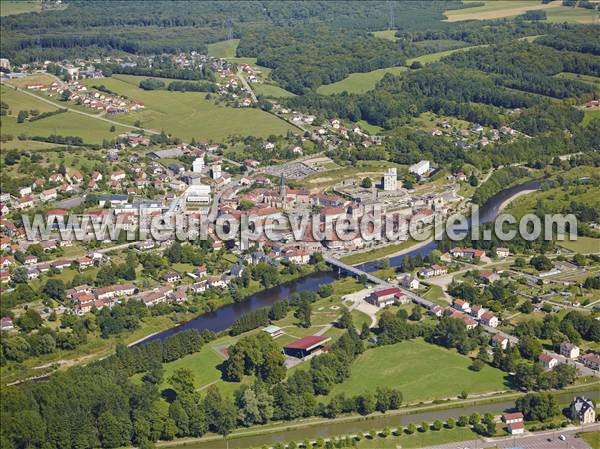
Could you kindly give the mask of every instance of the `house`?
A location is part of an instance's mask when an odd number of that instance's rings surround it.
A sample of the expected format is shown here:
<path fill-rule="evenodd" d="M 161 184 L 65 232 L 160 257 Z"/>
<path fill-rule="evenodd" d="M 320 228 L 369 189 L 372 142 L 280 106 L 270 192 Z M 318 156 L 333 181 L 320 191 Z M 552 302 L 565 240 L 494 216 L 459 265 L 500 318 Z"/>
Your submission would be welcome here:
<path fill-rule="evenodd" d="M 330 347 L 326 344 L 331 341 L 331 337 L 314 335 L 298 339 L 284 346 L 283 350 L 286 355 L 297 358 L 302 359 L 310 358 L 327 351 Z"/>
<path fill-rule="evenodd" d="M 480 320 L 483 315 L 486 311 L 480 304 L 476 304 L 471 307 L 470 315 L 474 317 L 474 318 Z"/>
<path fill-rule="evenodd" d="M 310 255 L 308 251 L 302 250 L 293 250 L 285 253 L 285 259 L 291 263 L 298 264 L 307 264 L 310 260 Z"/>
<path fill-rule="evenodd" d="M 570 406 L 570 415 L 572 420 L 578 421 L 582 424 L 594 423 L 596 419 L 595 404 L 591 401 L 582 396 L 577 396 L 572 402 Z"/>
<path fill-rule="evenodd" d="M 399 295 L 404 296 L 401 292 L 399 288 L 393 287 L 389 288 L 372 292 L 366 299 L 367 302 L 378 307 L 384 307 L 392 304 L 396 302 L 396 296 Z"/>
<path fill-rule="evenodd" d="M 493 328 L 497 327 L 499 323 L 498 319 L 493 313 L 488 311 L 484 313 L 481 317 L 481 322 L 482 324 Z"/>
<path fill-rule="evenodd" d="M 491 283 L 496 281 L 500 279 L 500 276 L 496 273 L 490 271 L 480 272 L 480 278 L 479 276 L 480 281 L 482 281 L 486 283 Z"/>
<path fill-rule="evenodd" d="M 262 329 L 266 333 L 273 338 L 276 338 L 284 334 L 283 330 L 279 327 L 274 325 L 270 325 Z"/>
<path fill-rule="evenodd" d="M 117 170 L 111 174 L 110 179 L 112 181 L 118 182 L 125 179 L 126 178 L 126 174 L 125 171 L 121 170 Z"/>
<path fill-rule="evenodd" d="M 570 359 L 576 359 L 580 356 L 580 351 L 579 347 L 569 342 L 566 341 L 560 344 L 560 354 Z"/>
<path fill-rule="evenodd" d="M 504 413 L 502 416 L 502 421 L 506 424 L 522 423 L 524 420 L 524 415 L 520 412 L 515 412 L 513 413 Z"/>
<path fill-rule="evenodd" d="M 42 202 L 46 202 L 51 201 L 57 199 L 57 189 L 55 188 L 50 188 L 52 189 L 45 190 L 40 193 L 39 197 Z"/>
<path fill-rule="evenodd" d="M 545 369 L 552 369 L 558 364 L 558 360 L 554 357 L 549 354 L 545 353 L 542 353 L 539 357 L 539 362 L 543 365 Z"/>
<path fill-rule="evenodd" d="M 503 335 L 499 334 L 495 334 L 491 339 L 491 345 L 495 347 L 499 347 L 503 350 L 507 350 L 505 349 L 507 348 L 509 343 L 509 339 Z"/>
<path fill-rule="evenodd" d="M 485 255 L 485 251 L 474 249 L 469 248 L 465 249 L 461 248 L 452 248 L 449 253 L 454 257 L 478 260 Z"/>
<path fill-rule="evenodd" d="M 430 171 L 430 162 L 427 160 L 421 160 L 421 161 L 417 163 L 410 166 L 409 169 L 409 173 L 411 173 L 415 174 L 419 176 L 422 176 Z"/>
<path fill-rule="evenodd" d="M 470 310 L 470 305 L 467 301 L 460 299 L 455 299 L 452 305 L 453 308 L 457 310 L 465 313 L 469 313 L 471 309 Z"/>
<path fill-rule="evenodd" d="M 600 355 L 599 355 L 595 353 L 589 353 L 582 356 L 581 356 L 579 360 L 587 367 L 591 369 L 596 371 L 600 370 Z"/>
<path fill-rule="evenodd" d="M 15 259 L 11 256 L 2 256 L 4 257 L 0 257 L 0 268 L 6 269 L 15 264 Z"/>
<path fill-rule="evenodd" d="M 34 255 L 26 255 L 24 259 L 24 264 L 27 265 L 32 265 L 37 263 L 38 261 L 38 257 Z"/>
<path fill-rule="evenodd" d="M 477 327 L 479 323 L 469 316 L 463 313 L 458 311 L 453 311 L 455 312 L 451 312 L 450 317 L 454 319 L 458 319 L 464 322 L 465 326 L 466 326 L 467 330 L 471 330 Z M 449 309 L 450 311 L 453 309 Z"/>
<path fill-rule="evenodd" d="M 125 205 L 128 201 L 128 195 L 103 195 L 98 197 L 99 205 L 102 208 L 108 203 L 113 207 L 117 205 Z"/>
<path fill-rule="evenodd" d="M 510 254 L 509 248 L 499 247 L 497 248 L 496 249 L 496 256 L 499 258 L 505 258 L 509 256 Z"/>
<path fill-rule="evenodd" d="M 411 290 L 415 290 L 419 289 L 420 285 L 419 280 L 415 277 L 408 275 L 406 276 L 405 276 L 402 282 L 404 287 L 409 289 Z"/>
<path fill-rule="evenodd" d="M 0 331 L 8 331 L 14 329 L 14 324 L 12 318 L 8 316 L 6 316 L 0 319 Z"/>
<path fill-rule="evenodd" d="M 436 317 L 440 318 L 443 316 L 444 310 L 441 306 L 437 305 L 434 305 L 430 310 L 431 314 Z"/>
<path fill-rule="evenodd" d="M 507 428 L 508 432 L 512 435 L 516 435 L 523 434 L 525 430 L 524 423 L 522 422 L 517 422 L 509 424 L 508 424 Z"/>
<path fill-rule="evenodd" d="M 190 289 L 191 289 L 193 293 L 200 294 L 206 291 L 207 286 L 207 282 L 205 281 L 200 281 L 202 282 L 198 282 L 191 285 Z"/>
<path fill-rule="evenodd" d="M 178 273 L 174 272 L 170 272 L 165 274 L 160 278 L 164 281 L 168 283 L 173 283 L 177 282 L 181 280 L 181 276 Z"/>
<path fill-rule="evenodd" d="M 77 258 L 75 262 L 79 267 L 80 269 L 84 269 L 92 266 L 94 262 L 92 259 L 86 256 L 82 256 L 82 257 Z"/>
<path fill-rule="evenodd" d="M 245 269 L 245 267 L 242 262 L 237 262 L 231 267 L 230 274 L 233 277 L 241 277 Z"/>
<path fill-rule="evenodd" d="M 101 288 L 95 290 L 96 298 L 100 300 L 111 299 L 115 297 L 125 296 L 129 296 L 134 294 L 136 290 L 135 285 L 131 284 L 123 284 L 119 285 L 114 285 Z"/>

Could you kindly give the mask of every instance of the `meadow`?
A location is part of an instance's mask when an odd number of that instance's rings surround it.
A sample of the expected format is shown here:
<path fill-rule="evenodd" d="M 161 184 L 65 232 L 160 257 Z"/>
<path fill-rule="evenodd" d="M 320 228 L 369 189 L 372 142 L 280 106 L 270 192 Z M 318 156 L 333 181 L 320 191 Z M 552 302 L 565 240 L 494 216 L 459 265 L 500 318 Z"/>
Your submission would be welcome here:
<path fill-rule="evenodd" d="M 30 12 L 37 12 L 41 11 L 41 0 L 33 1 L 18 1 L 4 0 L 0 2 L 0 16 L 4 16 L 13 15 Z"/>
<path fill-rule="evenodd" d="M 224 140 L 227 136 L 236 134 L 260 137 L 266 137 L 272 134 L 283 134 L 293 128 L 284 121 L 270 114 L 254 108 L 233 108 L 215 104 L 214 100 L 208 100 L 205 93 L 189 92 L 170 92 L 165 90 L 145 91 L 138 87 L 139 80 L 144 77 L 119 75 L 103 79 L 101 83 L 96 80 L 87 80 L 86 84 L 103 84 L 106 88 L 145 104 L 145 110 L 125 115 L 116 116 L 114 120 L 127 124 L 132 125 L 139 121 L 142 127 L 166 132 L 186 140 L 197 139 L 206 139 L 218 141 Z"/>
<path fill-rule="evenodd" d="M 439 61 L 442 57 L 448 56 L 456 52 L 462 51 L 466 51 L 483 46 L 469 46 L 439 52 L 427 54 L 414 58 L 408 59 L 406 63 L 409 67 L 413 62 L 419 62 L 424 65 Z"/>
<path fill-rule="evenodd" d="M 231 39 L 217 42 L 207 45 L 208 51 L 208 55 L 212 57 L 221 58 L 234 58 L 236 55 L 236 50 L 238 46 L 240 39 Z"/>
<path fill-rule="evenodd" d="M 395 35 L 395 34 L 397 30 L 384 30 L 380 31 L 376 31 L 371 33 L 373 36 L 378 38 L 385 39 L 393 41 L 397 41 L 398 38 Z"/>
<path fill-rule="evenodd" d="M 507 390 L 504 373 L 487 365 L 481 372 L 475 372 L 468 369 L 472 361 L 467 357 L 459 354 L 454 350 L 450 350 L 427 343 L 423 339 L 418 339 L 380 347 L 365 351 L 351 366 L 351 375 L 349 379 L 333 388 L 330 397 L 344 392 L 347 396 L 357 395 L 369 391 L 374 392 L 377 386 L 385 386 L 399 389 L 403 394 L 405 404 L 452 397 L 466 391 L 470 394 Z"/>
<path fill-rule="evenodd" d="M 279 98 L 287 98 L 296 96 L 296 95 L 274 84 L 261 83 L 259 84 L 252 84 L 251 87 L 257 95 L 261 95 L 266 97 Z"/>
<path fill-rule="evenodd" d="M 543 4 L 539 1 L 527 0 L 485 0 L 483 6 L 479 6 L 455 10 L 449 10 L 444 13 L 449 22 L 468 20 L 486 20 L 511 17 L 523 14 L 527 11 L 532 10 L 545 10 L 547 15 L 547 21 L 552 22 L 560 22 L 591 23 L 597 15 L 594 11 L 583 8 L 572 8 L 562 6 L 562 1 L 556 0 L 548 4 Z M 464 2 L 468 4 L 471 0 Z M 476 0 L 475 3 L 482 3 Z"/>
<path fill-rule="evenodd" d="M 392 67 L 388 68 L 380 69 L 364 73 L 352 73 L 346 78 L 338 82 L 326 85 L 322 85 L 317 89 L 317 93 L 325 95 L 337 94 L 345 91 L 358 94 L 366 92 L 373 89 L 386 73 L 390 73 L 396 75 L 400 74 L 408 69 L 405 67 Z"/>

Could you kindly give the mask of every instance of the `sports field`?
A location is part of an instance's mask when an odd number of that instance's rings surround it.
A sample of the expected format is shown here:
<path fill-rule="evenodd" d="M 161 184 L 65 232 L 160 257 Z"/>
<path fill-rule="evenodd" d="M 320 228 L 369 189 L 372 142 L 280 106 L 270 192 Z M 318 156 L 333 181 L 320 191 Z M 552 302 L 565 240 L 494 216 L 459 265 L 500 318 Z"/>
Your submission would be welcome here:
<path fill-rule="evenodd" d="M 320 86 L 317 90 L 317 93 L 325 95 L 329 95 L 339 93 L 346 91 L 350 93 L 363 93 L 373 89 L 379 80 L 380 81 L 386 73 L 391 73 L 397 75 L 407 70 L 407 67 L 389 67 L 391 68 L 386 68 L 364 73 L 355 73 L 351 74 L 346 78 L 335 83 Z"/>
<path fill-rule="evenodd" d="M 272 134 L 283 134 L 293 128 L 284 121 L 272 115 L 257 109 L 252 108 L 244 109 L 227 107 L 223 105 L 217 105 L 211 100 L 206 100 L 206 93 L 188 92 L 170 92 L 165 90 L 145 91 L 138 87 L 139 80 L 145 77 L 140 77 L 124 75 L 118 75 L 102 80 L 102 84 L 109 89 L 145 104 L 145 109 L 139 112 L 116 116 L 114 120 L 131 125 L 139 121 L 142 127 L 157 130 L 161 130 L 186 140 L 197 139 L 211 139 L 220 141 L 233 134 L 250 135 L 261 137 L 266 137 Z M 88 80 L 85 84 L 99 84 L 98 80 Z"/>
<path fill-rule="evenodd" d="M 504 375 L 500 370 L 486 366 L 479 373 L 467 369 L 471 362 L 468 357 L 460 355 L 454 350 L 450 350 L 426 343 L 422 338 L 367 350 L 351 365 L 351 377 L 341 384 L 335 386 L 329 396 L 344 393 L 348 396 L 355 395 L 368 391 L 374 392 L 377 386 L 386 386 L 399 389 L 403 394 L 404 402 L 412 403 L 456 396 L 463 391 L 472 394 L 506 390 Z"/>
<path fill-rule="evenodd" d="M 444 13 L 449 22 L 468 20 L 485 20 L 512 17 L 523 14 L 527 11 L 532 10 L 545 10 L 547 14 L 547 21 L 552 22 L 564 22 L 591 23 L 597 15 L 595 11 L 582 8 L 576 8 L 564 7 L 561 0 L 556 0 L 548 4 L 543 4 L 539 1 L 535 0 L 484 0 L 485 5 L 468 8 L 453 10 L 449 10 Z M 473 0 L 475 4 L 482 2 Z M 472 0 L 464 2 L 467 4 Z"/>
<path fill-rule="evenodd" d="M 239 39 L 233 39 L 229 40 L 221 41 L 207 45 L 208 49 L 208 55 L 213 57 L 220 58 L 234 58 L 236 55 L 236 50 L 239 43 Z"/>

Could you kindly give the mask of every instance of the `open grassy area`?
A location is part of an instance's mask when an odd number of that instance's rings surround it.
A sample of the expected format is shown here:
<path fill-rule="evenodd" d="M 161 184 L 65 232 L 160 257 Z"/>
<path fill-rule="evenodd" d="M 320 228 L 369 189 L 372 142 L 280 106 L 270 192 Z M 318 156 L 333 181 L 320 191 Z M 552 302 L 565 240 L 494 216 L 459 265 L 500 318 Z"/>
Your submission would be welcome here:
<path fill-rule="evenodd" d="M 364 120 L 361 120 L 357 122 L 357 123 L 359 127 L 366 131 L 370 134 L 375 134 L 375 135 L 380 133 L 385 130 L 379 126 L 373 125 Z"/>
<path fill-rule="evenodd" d="M 140 121 L 143 127 L 167 132 L 184 139 L 211 139 L 220 141 L 232 134 L 249 135 L 260 137 L 266 137 L 272 134 L 283 134 L 293 128 L 284 121 L 270 114 L 254 108 L 244 109 L 227 107 L 223 105 L 217 105 L 211 100 L 207 100 L 204 93 L 188 92 L 170 92 L 165 90 L 145 91 L 138 87 L 139 80 L 145 77 L 120 75 L 105 79 L 101 82 L 109 89 L 144 103 L 146 110 L 125 115 L 116 116 L 115 120 L 125 123 L 130 124 Z M 88 80 L 85 84 L 97 84 L 98 80 Z"/>
<path fill-rule="evenodd" d="M 21 92 L 19 92 L 5 85 L 0 85 L 0 95 L 3 102 L 9 104 L 9 115 L 16 117 L 21 110 L 29 111 L 34 110 L 41 112 L 47 112 L 54 111 L 59 108 L 37 99 L 31 96 Z"/>
<path fill-rule="evenodd" d="M 266 97 L 281 98 L 286 98 L 296 96 L 296 95 L 276 85 L 263 83 L 253 84 L 251 86 L 257 95 L 261 95 Z"/>
<path fill-rule="evenodd" d="M 379 80 L 380 81 L 386 73 L 397 75 L 407 70 L 407 67 L 391 67 L 389 68 L 380 69 L 364 73 L 355 73 L 351 74 L 346 78 L 335 83 L 320 86 L 317 90 L 317 93 L 325 95 L 329 95 L 339 93 L 346 91 L 350 93 L 363 93 L 373 89 Z"/>
<path fill-rule="evenodd" d="M 208 44 L 208 55 L 213 57 L 222 58 L 232 58 L 236 56 L 236 50 L 239 44 L 240 39 L 232 39 L 216 42 L 217 43 Z"/>
<path fill-rule="evenodd" d="M 164 372 L 162 389 L 170 386 L 168 382 L 169 377 L 178 369 L 185 368 L 190 369 L 194 374 L 196 388 L 203 388 L 221 379 L 221 371 L 216 367 L 224 361 L 224 357 L 218 354 L 211 344 L 205 344 L 198 353 L 192 354 L 184 357 L 173 362 L 164 364 Z"/>
<path fill-rule="evenodd" d="M 429 344 L 421 339 L 366 350 L 352 365 L 350 378 L 341 384 L 335 386 L 330 395 L 342 393 L 354 395 L 369 391 L 374 392 L 377 386 L 392 386 L 403 392 L 404 402 L 412 403 L 429 400 L 440 399 L 458 395 L 462 391 L 466 391 L 470 394 L 506 390 L 504 382 L 504 373 L 488 366 L 478 373 L 467 369 L 471 362 L 469 358 L 459 354 L 454 350 L 448 350 L 438 346 Z"/>
<path fill-rule="evenodd" d="M 61 145 L 51 143 L 34 141 L 28 140 L 18 140 L 15 136 L 15 139 L 10 141 L 0 143 L 0 149 L 3 151 L 7 151 L 12 149 L 33 151 L 38 150 L 50 149 L 58 147 L 61 147 Z"/>
<path fill-rule="evenodd" d="M 364 438 L 356 445 L 360 449 L 380 449 L 385 447 L 396 448 L 422 448 L 456 442 L 480 439 L 480 437 L 469 428 L 456 427 L 452 429 L 444 429 L 437 431 L 417 432 L 411 435 L 405 434 L 398 436 L 389 436 L 385 438 L 378 437 L 374 439 Z M 416 426 L 421 423 L 415 423 Z"/>
<path fill-rule="evenodd" d="M 476 48 L 483 47 L 481 46 L 471 46 L 467 47 L 459 48 L 433 53 L 427 54 L 414 58 L 408 59 L 406 64 L 409 65 L 416 61 L 422 64 L 427 64 L 438 61 L 442 58 L 450 55 L 456 52 L 463 51 L 467 51 Z"/>
<path fill-rule="evenodd" d="M 554 76 L 558 78 L 564 79 L 581 81 L 591 85 L 600 91 L 600 77 L 597 77 L 588 75 L 584 75 L 567 72 L 562 72 Z"/>
<path fill-rule="evenodd" d="M 596 20 L 598 20 L 599 12 L 584 8 L 573 8 L 562 7 L 555 9 L 547 10 L 547 22 L 558 23 L 568 22 L 575 23 L 592 23 Z"/>
<path fill-rule="evenodd" d="M 513 17 L 524 13 L 529 10 L 537 10 L 541 9 L 548 10 L 556 8 L 563 9 L 562 4 L 560 0 L 544 5 L 540 1 L 532 0 L 486 0 L 484 5 L 467 8 L 445 11 L 444 14 L 449 22 L 468 20 L 486 20 L 509 17 Z M 467 5 L 472 1 L 463 2 Z M 473 1 L 473 3 L 482 3 L 479 1 Z"/>
<path fill-rule="evenodd" d="M 600 239 L 589 237 L 585 237 L 579 236 L 576 241 L 565 240 L 563 241 L 556 241 L 557 245 L 572 251 L 579 253 L 600 253 Z"/>
<path fill-rule="evenodd" d="M 394 34 L 398 31 L 396 30 L 383 30 L 381 31 L 377 31 L 370 33 L 375 37 L 389 40 L 393 41 L 397 41 L 398 38 Z"/>
<path fill-rule="evenodd" d="M 20 1 L 2 0 L 0 3 L 0 16 L 16 15 L 29 12 L 37 12 L 41 11 L 41 0 L 24 1 L 26 0 Z"/>
<path fill-rule="evenodd" d="M 589 110 L 584 112 L 584 117 L 582 121 L 582 126 L 586 126 L 594 119 L 600 119 L 600 110 Z"/>
<path fill-rule="evenodd" d="M 348 256 L 345 256 L 340 259 L 344 263 L 352 265 L 358 264 L 382 258 L 413 246 L 416 242 L 412 240 L 395 244 L 392 244 L 365 252 L 352 254 Z"/>
<path fill-rule="evenodd" d="M 584 439 L 591 447 L 593 449 L 600 449 L 600 431 L 594 431 L 592 432 L 587 432 L 579 434 L 580 438 Z"/>

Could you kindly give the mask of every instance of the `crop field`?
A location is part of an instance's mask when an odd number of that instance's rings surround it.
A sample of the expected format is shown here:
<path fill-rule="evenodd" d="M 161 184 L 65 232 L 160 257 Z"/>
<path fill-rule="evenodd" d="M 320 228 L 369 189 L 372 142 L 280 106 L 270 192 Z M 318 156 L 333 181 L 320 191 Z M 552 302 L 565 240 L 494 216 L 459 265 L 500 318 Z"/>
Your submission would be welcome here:
<path fill-rule="evenodd" d="M 143 102 L 146 109 L 138 112 L 120 116 L 116 116 L 115 120 L 131 125 L 139 121 L 142 127 L 164 131 L 184 139 L 211 139 L 219 141 L 232 134 L 250 135 L 261 137 L 265 137 L 272 134 L 283 134 L 293 128 L 285 122 L 272 115 L 257 109 L 250 108 L 246 109 L 227 107 L 223 105 L 216 105 L 213 101 L 205 99 L 206 93 L 188 92 L 170 92 L 165 90 L 145 91 L 139 88 L 138 84 L 141 77 L 120 75 L 105 79 L 101 82 L 109 89 L 135 100 Z M 86 84 L 97 84 L 98 80 L 88 80 Z"/>
<path fill-rule="evenodd" d="M 538 1 L 530 0 L 489 0 L 482 2 L 486 5 L 447 11 L 444 13 L 449 22 L 468 20 L 485 20 L 509 17 L 513 17 L 524 13 L 529 10 L 538 10 L 542 9 L 547 10 L 556 8 L 563 9 L 562 2 L 558 0 L 545 5 Z M 478 1 L 474 3 L 482 3 Z M 466 4 L 470 3 L 467 0 Z"/>
<path fill-rule="evenodd" d="M 0 16 L 4 16 L 13 15 L 30 12 L 37 12 L 41 11 L 41 0 L 33 1 L 18 1 L 4 0 L 0 2 Z"/>
<path fill-rule="evenodd" d="M 213 57 L 220 58 L 234 58 L 236 55 L 236 50 L 239 43 L 239 39 L 233 39 L 229 40 L 221 41 L 211 44 L 208 44 L 208 55 Z"/>
<path fill-rule="evenodd" d="M 481 372 L 475 372 L 468 369 L 471 361 L 468 357 L 460 355 L 456 351 L 429 344 L 420 339 L 366 350 L 352 365 L 350 378 L 341 384 L 335 386 L 330 394 L 332 396 L 343 392 L 348 396 L 360 394 L 366 391 L 374 392 L 377 386 L 386 386 L 396 388 L 402 392 L 405 404 L 457 396 L 462 390 L 472 394 L 507 390 L 504 381 L 504 373 L 486 365 Z"/>
<path fill-rule="evenodd" d="M 363 93 L 373 89 L 379 80 L 380 81 L 387 72 L 396 75 L 400 74 L 408 69 L 405 67 L 389 67 L 391 68 L 386 68 L 364 73 L 352 73 L 346 78 L 335 83 L 320 86 L 317 90 L 317 93 L 325 95 L 329 95 L 339 93 L 346 91 L 350 93 Z"/>

